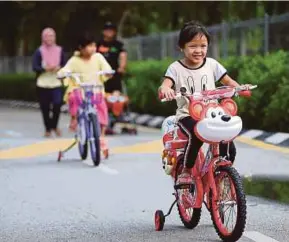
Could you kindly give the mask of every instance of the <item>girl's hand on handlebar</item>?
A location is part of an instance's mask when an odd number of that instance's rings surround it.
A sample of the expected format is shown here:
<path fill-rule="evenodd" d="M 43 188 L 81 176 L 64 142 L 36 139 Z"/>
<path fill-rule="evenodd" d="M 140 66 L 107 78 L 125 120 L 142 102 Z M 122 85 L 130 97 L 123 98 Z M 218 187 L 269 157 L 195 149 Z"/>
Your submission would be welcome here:
<path fill-rule="evenodd" d="M 165 98 L 168 100 L 173 100 L 175 98 L 175 94 L 174 90 L 169 87 L 162 86 L 160 89 L 160 94 Z"/>
<path fill-rule="evenodd" d="M 249 84 L 245 84 L 240 86 L 243 88 L 246 88 L 246 90 L 250 90 L 250 87 L 253 85 Z"/>
<path fill-rule="evenodd" d="M 113 77 L 113 74 L 106 74 L 104 75 L 106 78 L 110 78 L 109 79 Z"/>

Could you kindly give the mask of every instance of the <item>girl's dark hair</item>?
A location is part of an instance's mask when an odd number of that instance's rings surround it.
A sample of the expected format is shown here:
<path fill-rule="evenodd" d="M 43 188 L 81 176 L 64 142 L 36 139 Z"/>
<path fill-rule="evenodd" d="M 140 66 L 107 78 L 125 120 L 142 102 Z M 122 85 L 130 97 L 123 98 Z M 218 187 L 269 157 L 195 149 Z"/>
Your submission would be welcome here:
<path fill-rule="evenodd" d="M 198 34 L 206 36 L 209 45 L 210 41 L 210 35 L 205 27 L 200 22 L 196 21 L 191 21 L 186 23 L 185 23 L 180 32 L 179 36 L 178 45 L 180 48 L 184 48 L 185 44 L 189 42 Z"/>
<path fill-rule="evenodd" d="M 77 49 L 79 50 L 90 44 L 95 43 L 96 43 L 96 38 L 91 34 L 87 32 L 85 32 L 85 33 L 81 35 L 78 39 L 77 44 Z"/>

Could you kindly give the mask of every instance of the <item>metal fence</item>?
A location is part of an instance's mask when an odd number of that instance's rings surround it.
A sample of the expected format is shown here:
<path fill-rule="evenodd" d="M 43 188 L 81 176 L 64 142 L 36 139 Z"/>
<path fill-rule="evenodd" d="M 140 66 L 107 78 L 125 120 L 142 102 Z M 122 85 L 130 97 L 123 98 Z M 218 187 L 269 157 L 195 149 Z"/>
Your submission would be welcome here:
<path fill-rule="evenodd" d="M 236 56 L 263 54 L 280 49 L 287 50 L 289 49 L 289 13 L 278 15 L 279 16 L 270 16 L 266 15 L 262 18 L 249 20 L 233 23 L 224 22 L 220 24 L 208 27 L 208 30 L 212 37 L 212 41 L 209 47 L 208 55 L 216 59 L 225 58 L 232 55 Z M 127 39 L 122 39 L 128 52 L 129 60 L 138 60 L 157 59 L 159 60 L 168 57 L 174 58 L 179 58 L 181 54 L 177 46 L 178 35 L 179 31 L 175 32 L 161 33 L 147 36 L 139 36 Z M 10 58 L 6 57 L 0 57 L 0 73 L 12 73 L 31 72 L 31 57 L 14 57 Z"/>

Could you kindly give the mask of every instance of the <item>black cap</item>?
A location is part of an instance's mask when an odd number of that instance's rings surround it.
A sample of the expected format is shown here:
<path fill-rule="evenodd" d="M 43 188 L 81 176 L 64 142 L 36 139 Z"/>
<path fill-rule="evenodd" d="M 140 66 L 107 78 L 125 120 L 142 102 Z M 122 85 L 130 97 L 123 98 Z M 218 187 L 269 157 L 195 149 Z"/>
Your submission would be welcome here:
<path fill-rule="evenodd" d="M 109 29 L 113 30 L 117 30 L 117 26 L 111 22 L 106 22 L 103 28 L 104 30 Z"/>

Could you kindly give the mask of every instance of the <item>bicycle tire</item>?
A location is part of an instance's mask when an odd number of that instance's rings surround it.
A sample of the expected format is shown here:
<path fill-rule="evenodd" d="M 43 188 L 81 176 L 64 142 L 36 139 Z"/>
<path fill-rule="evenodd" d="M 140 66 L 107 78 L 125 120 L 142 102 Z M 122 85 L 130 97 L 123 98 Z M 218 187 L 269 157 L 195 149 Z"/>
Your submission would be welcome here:
<path fill-rule="evenodd" d="M 231 181 L 230 185 L 234 185 L 234 187 L 236 198 L 238 211 L 235 225 L 233 231 L 231 232 L 226 231 L 222 223 L 224 223 L 224 219 L 221 214 L 217 206 L 218 201 L 213 201 L 212 196 L 210 203 L 212 207 L 211 210 L 211 218 L 216 231 L 220 238 L 224 241 L 238 241 L 242 236 L 245 229 L 247 212 L 246 198 L 242 183 L 242 179 L 235 168 L 228 166 L 223 166 L 216 169 L 215 180 L 220 172 L 223 172 L 227 174 Z"/>
<path fill-rule="evenodd" d="M 84 146 L 79 140 L 78 143 L 78 149 L 82 160 L 86 160 L 87 159 L 88 151 L 88 146 L 87 133 L 86 131 L 87 129 L 85 120 L 83 119 L 78 118 L 78 132 L 82 132 L 79 130 L 84 127 L 85 137 L 86 135 L 85 140 Z"/>
<path fill-rule="evenodd" d="M 101 158 L 100 139 L 100 132 L 98 120 L 96 114 L 91 114 L 89 115 L 90 119 L 89 122 L 89 126 L 92 138 L 94 139 L 90 140 L 90 148 L 91 156 L 94 166 L 98 166 L 100 163 Z"/>

